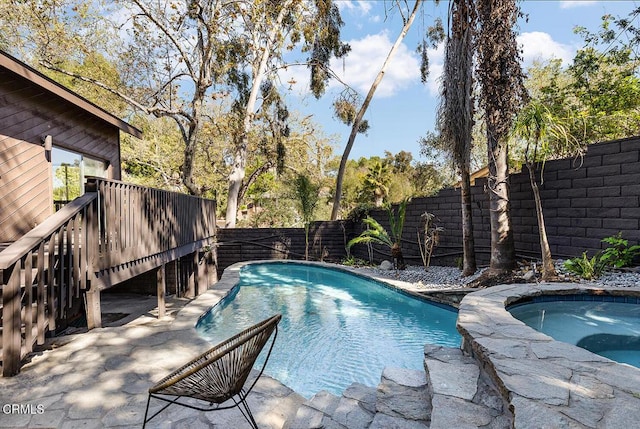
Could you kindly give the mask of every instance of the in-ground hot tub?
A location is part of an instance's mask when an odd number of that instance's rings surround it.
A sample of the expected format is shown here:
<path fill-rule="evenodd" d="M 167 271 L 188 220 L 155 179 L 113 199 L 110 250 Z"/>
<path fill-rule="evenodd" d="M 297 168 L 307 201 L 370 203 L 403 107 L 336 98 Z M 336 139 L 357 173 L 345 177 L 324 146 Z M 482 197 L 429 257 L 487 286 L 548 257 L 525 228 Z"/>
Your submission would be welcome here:
<path fill-rule="evenodd" d="M 636 297 L 640 295 L 640 287 L 609 287 L 605 289 L 589 284 L 555 283 L 539 283 L 495 286 L 469 294 L 462 300 L 459 310 L 458 329 L 463 336 L 463 349 L 479 362 L 484 375 L 495 383 L 513 416 L 513 427 L 520 429 L 537 429 L 541 427 L 554 427 L 625 428 L 637 426 L 640 416 L 640 368 L 622 364 L 537 331 L 515 317 L 506 309 L 518 303 L 531 302 L 537 297 L 553 295 L 557 298 L 570 295 L 590 295 Z"/>
<path fill-rule="evenodd" d="M 640 298 L 632 296 L 620 296 L 581 294 L 573 295 L 546 295 L 534 297 L 517 303 L 506 308 L 514 317 L 540 332 L 548 335 L 557 340 L 575 345 L 615 361 L 640 367 Z"/>

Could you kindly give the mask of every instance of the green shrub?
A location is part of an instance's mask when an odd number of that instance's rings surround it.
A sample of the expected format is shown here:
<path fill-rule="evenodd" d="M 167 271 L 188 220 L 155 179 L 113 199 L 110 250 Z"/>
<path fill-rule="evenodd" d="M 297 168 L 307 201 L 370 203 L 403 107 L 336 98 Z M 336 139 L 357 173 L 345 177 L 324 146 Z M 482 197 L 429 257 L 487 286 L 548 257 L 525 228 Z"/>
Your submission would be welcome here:
<path fill-rule="evenodd" d="M 353 255 L 350 255 L 346 257 L 341 261 L 342 265 L 349 266 L 357 267 L 360 266 L 369 266 L 370 264 L 366 261 L 362 259 L 354 257 Z"/>
<path fill-rule="evenodd" d="M 564 262 L 565 269 L 587 280 L 598 278 L 603 272 L 609 268 L 621 268 L 631 266 L 635 257 L 640 255 L 640 245 L 629 246 L 628 240 L 623 239 L 620 232 L 616 235 L 600 240 L 611 245 L 591 258 L 588 257 L 585 251 L 581 257 L 572 258 Z"/>
<path fill-rule="evenodd" d="M 572 258 L 564 262 L 564 267 L 569 271 L 587 280 L 591 280 L 600 277 L 606 268 L 606 264 L 601 261 L 601 254 L 597 254 L 590 258 L 587 256 L 587 252 L 583 252 L 582 257 Z"/>
<path fill-rule="evenodd" d="M 640 254 L 640 245 L 629 246 L 628 240 L 622 238 L 620 231 L 616 236 L 612 236 L 601 240 L 611 245 L 603 251 L 599 259 L 608 266 L 618 268 L 628 267 L 632 264 L 635 257 Z"/>

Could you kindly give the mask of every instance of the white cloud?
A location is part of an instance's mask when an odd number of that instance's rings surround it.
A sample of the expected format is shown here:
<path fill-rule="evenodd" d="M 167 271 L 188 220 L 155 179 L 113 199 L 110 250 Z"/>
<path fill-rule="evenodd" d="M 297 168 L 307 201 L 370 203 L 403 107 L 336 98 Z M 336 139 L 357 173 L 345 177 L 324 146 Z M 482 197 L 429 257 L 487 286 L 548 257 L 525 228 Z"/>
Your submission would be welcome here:
<path fill-rule="evenodd" d="M 581 0 L 577 1 L 573 0 L 567 0 L 565 1 L 560 1 L 560 8 L 563 9 L 567 9 L 588 6 L 592 6 L 599 2 L 598 1 L 592 0 Z"/>
<path fill-rule="evenodd" d="M 354 1 L 350 0 L 344 0 L 336 2 L 339 9 L 342 10 L 358 11 L 362 15 L 367 15 L 372 8 L 372 4 L 369 1 L 363 0 Z"/>
<path fill-rule="evenodd" d="M 386 31 L 376 34 L 366 36 L 362 39 L 349 41 L 351 50 L 345 59 L 333 60 L 331 66 L 338 76 L 349 85 L 366 94 L 383 64 L 393 44 Z M 407 45 L 401 44 L 395 54 L 387 68 L 385 75 L 376 92 L 377 97 L 390 97 L 400 90 L 414 83 L 419 81 L 419 60 L 414 52 L 408 49 Z"/>
<path fill-rule="evenodd" d="M 554 41 L 548 33 L 540 32 L 529 32 L 520 34 L 517 38 L 517 43 L 523 48 L 523 58 L 525 66 L 530 65 L 536 60 L 548 60 L 552 58 L 561 59 L 565 64 L 570 62 L 574 54 L 574 50 L 568 45 L 562 44 Z"/>

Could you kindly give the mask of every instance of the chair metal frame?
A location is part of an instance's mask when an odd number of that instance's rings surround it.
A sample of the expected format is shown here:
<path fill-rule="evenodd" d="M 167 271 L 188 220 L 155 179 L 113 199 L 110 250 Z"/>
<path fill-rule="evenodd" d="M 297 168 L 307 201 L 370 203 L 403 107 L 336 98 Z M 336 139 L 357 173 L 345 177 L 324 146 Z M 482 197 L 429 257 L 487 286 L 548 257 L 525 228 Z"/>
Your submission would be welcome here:
<path fill-rule="evenodd" d="M 277 314 L 250 327 L 222 342 L 166 376 L 150 388 L 145 413 L 143 427 L 152 419 L 173 404 L 205 412 L 223 410 L 237 407 L 252 428 L 259 429 L 246 400 L 247 397 L 263 373 L 274 346 L 278 331 L 277 326 L 281 318 L 281 314 Z M 270 338 L 272 338 L 265 361 L 256 377 L 247 389 L 245 385 L 256 359 Z M 151 397 L 168 403 L 148 418 Z M 181 402 L 185 398 L 193 398 L 210 404 L 207 406 L 199 406 Z M 231 399 L 232 404 L 223 405 Z"/>

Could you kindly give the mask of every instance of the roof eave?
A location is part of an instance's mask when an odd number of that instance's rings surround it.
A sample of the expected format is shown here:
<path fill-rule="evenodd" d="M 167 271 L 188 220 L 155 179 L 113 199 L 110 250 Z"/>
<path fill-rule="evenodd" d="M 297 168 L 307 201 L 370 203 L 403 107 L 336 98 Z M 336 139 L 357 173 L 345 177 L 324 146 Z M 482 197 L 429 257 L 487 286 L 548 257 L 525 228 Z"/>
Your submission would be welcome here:
<path fill-rule="evenodd" d="M 135 137 L 141 139 L 143 134 L 142 131 L 108 112 L 85 98 L 75 93 L 19 60 L 0 50 L 0 65 L 14 73 L 28 80 L 49 92 L 58 96 L 106 122 L 117 127 L 122 131 Z"/>

